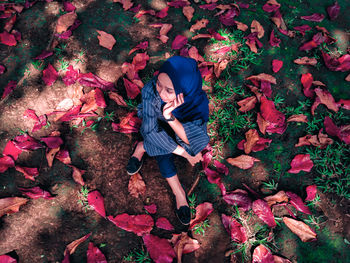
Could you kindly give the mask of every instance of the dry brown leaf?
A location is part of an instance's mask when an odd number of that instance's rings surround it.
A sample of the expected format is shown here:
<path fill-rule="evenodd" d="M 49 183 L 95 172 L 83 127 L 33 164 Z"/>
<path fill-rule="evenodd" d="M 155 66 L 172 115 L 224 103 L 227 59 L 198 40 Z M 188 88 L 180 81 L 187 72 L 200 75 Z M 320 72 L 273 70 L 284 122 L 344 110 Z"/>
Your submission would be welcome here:
<path fill-rule="evenodd" d="M 259 39 L 263 37 L 265 32 L 264 29 L 258 21 L 254 20 L 253 20 L 251 24 L 251 31 L 252 33 L 257 32 L 258 34 L 257 36 Z"/>
<path fill-rule="evenodd" d="M 9 197 L 7 198 L 1 198 L 0 201 L 0 217 L 1 217 L 6 214 L 9 214 L 14 213 L 19 211 L 21 205 L 23 205 L 27 203 L 28 199 L 24 198 L 16 197 Z"/>
<path fill-rule="evenodd" d="M 321 103 L 327 106 L 327 108 L 336 112 L 338 112 L 339 107 L 336 103 L 333 97 L 329 92 L 319 88 L 317 88 L 314 90 L 316 94 L 320 100 L 320 104 Z"/>
<path fill-rule="evenodd" d="M 254 93 L 258 101 L 260 102 L 260 97 L 261 99 L 262 94 L 259 89 L 259 88 L 256 87 L 252 85 L 247 85 L 246 83 L 246 85 L 251 91 L 252 92 Z"/>
<path fill-rule="evenodd" d="M 306 123 L 308 122 L 307 117 L 307 116 L 303 114 L 298 114 L 300 115 L 294 115 L 290 116 L 287 120 L 287 122 L 302 122 Z"/>
<path fill-rule="evenodd" d="M 83 90 L 83 86 L 77 81 L 76 83 L 67 87 L 67 89 L 68 97 L 72 99 L 73 101 L 74 106 L 80 105 L 83 103 L 80 100 L 83 95 L 84 95 Z"/>
<path fill-rule="evenodd" d="M 60 147 L 56 148 L 53 148 L 48 150 L 46 154 L 46 156 L 49 168 L 50 167 L 52 167 L 53 161 L 56 154 L 60 149 Z"/>
<path fill-rule="evenodd" d="M 112 50 L 113 47 L 116 42 L 115 38 L 112 35 L 100 30 L 95 30 L 97 31 L 99 35 L 97 36 L 99 40 L 99 45 L 106 48 L 110 50 Z"/>
<path fill-rule="evenodd" d="M 128 188 L 130 195 L 136 198 L 140 197 L 138 196 L 140 195 L 144 195 L 146 191 L 146 186 L 140 174 L 138 172 L 130 177 Z"/>
<path fill-rule="evenodd" d="M 259 135 L 256 129 L 250 129 L 245 133 L 246 141 L 244 144 L 244 152 L 247 154 L 249 154 L 252 150 L 256 143 L 259 139 Z"/>
<path fill-rule="evenodd" d="M 327 145 L 331 145 L 333 142 L 334 141 L 330 138 L 329 138 L 327 134 L 322 133 L 322 128 L 319 132 L 318 137 L 318 139 L 321 145 L 321 148 L 323 148 L 327 146 Z"/>
<path fill-rule="evenodd" d="M 210 38 L 213 36 L 209 34 L 198 34 L 194 36 L 193 35 L 192 40 L 195 40 L 201 38 Z"/>
<path fill-rule="evenodd" d="M 183 14 L 184 14 L 188 21 L 189 22 L 190 22 L 193 16 L 194 12 L 195 11 L 193 7 L 189 6 L 185 6 L 184 8 L 183 6 Z"/>
<path fill-rule="evenodd" d="M 252 52 L 257 53 L 258 51 L 257 47 L 255 43 L 256 42 L 251 42 L 251 41 L 247 39 L 245 43 L 250 49 Z"/>
<path fill-rule="evenodd" d="M 250 156 L 246 155 L 241 155 L 235 158 L 227 158 L 226 161 L 232 165 L 240 168 L 245 170 L 251 168 L 254 164 L 254 162 L 259 162 L 260 160 Z"/>
<path fill-rule="evenodd" d="M 67 245 L 65 251 L 64 250 L 64 255 L 65 257 L 68 253 L 70 255 L 74 253 L 77 247 L 83 242 L 90 237 L 91 233 L 90 233 L 86 235 L 81 238 L 78 239 L 74 241 Z"/>
<path fill-rule="evenodd" d="M 199 56 L 198 49 L 194 46 L 193 46 L 189 49 L 188 54 L 189 52 L 189 57 L 194 59 L 198 62 L 199 60 L 199 62 L 203 62 L 204 60 L 204 59 L 200 54 Z"/>
<path fill-rule="evenodd" d="M 251 76 L 246 78 L 246 80 L 251 80 L 266 81 L 273 84 L 276 84 L 276 78 L 274 78 L 274 77 L 270 75 L 265 73 L 261 73 L 261 74 Z"/>
<path fill-rule="evenodd" d="M 238 31 L 239 30 L 243 31 L 243 32 L 247 30 L 248 28 L 249 27 L 245 24 L 241 22 L 237 21 L 235 21 Z"/>
<path fill-rule="evenodd" d="M 273 195 L 267 196 L 264 199 L 268 204 L 270 207 L 275 204 L 278 203 L 286 202 L 286 204 L 289 200 L 288 197 L 284 191 L 282 190 Z"/>
<path fill-rule="evenodd" d="M 200 19 L 202 20 L 198 20 L 195 24 L 191 26 L 190 31 L 191 32 L 195 32 L 193 31 L 199 30 L 206 27 L 209 22 L 209 20 L 207 19 Z"/>
<path fill-rule="evenodd" d="M 74 22 L 77 18 L 77 14 L 73 12 L 69 12 L 71 13 L 67 13 L 59 17 L 58 21 L 57 22 L 56 28 L 56 32 L 60 34 L 61 33 L 66 31 L 69 27 L 73 25 Z"/>
<path fill-rule="evenodd" d="M 81 99 L 81 100 L 84 104 L 80 111 L 80 113 L 85 113 L 93 111 L 96 111 L 98 108 L 97 103 L 96 105 L 95 92 L 96 94 L 95 90 L 91 90 L 90 92 L 84 95 Z"/>
<path fill-rule="evenodd" d="M 114 92 L 110 91 L 112 92 L 108 92 L 110 93 L 108 94 L 110 99 L 111 99 L 117 103 L 117 105 L 122 106 L 128 107 L 127 106 L 127 105 L 123 98 L 118 93 Z"/>
<path fill-rule="evenodd" d="M 305 135 L 307 136 L 300 137 L 297 144 L 295 144 L 295 147 L 298 147 L 306 145 L 310 145 L 309 138 L 310 140 L 311 135 Z"/>
<path fill-rule="evenodd" d="M 315 66 L 317 63 L 317 59 L 315 58 L 301 57 L 303 58 L 296 59 L 295 58 L 294 63 L 301 65 L 310 65 Z"/>
<path fill-rule="evenodd" d="M 121 3 L 123 6 L 123 8 L 125 11 L 129 9 L 133 6 L 133 4 L 131 0 L 113 0 L 113 2 Z"/>
<path fill-rule="evenodd" d="M 175 253 L 176 253 L 177 258 L 177 262 L 180 263 L 182 262 L 182 254 L 185 254 L 190 253 L 198 249 L 200 246 L 199 242 L 195 239 L 192 239 L 192 238 L 188 236 L 187 232 L 183 232 L 180 234 L 173 234 L 173 238 L 169 241 L 173 244 Z"/>
<path fill-rule="evenodd" d="M 312 85 L 317 86 L 322 86 L 326 87 L 326 85 L 320 81 L 316 81 L 318 80 L 314 81 L 313 80 Z"/>
<path fill-rule="evenodd" d="M 255 96 L 251 96 L 237 102 L 238 105 L 240 106 L 239 111 L 244 112 L 246 112 L 254 108 L 257 102 L 257 98 Z"/>
<path fill-rule="evenodd" d="M 257 122 L 259 129 L 262 134 L 265 134 L 266 132 L 266 128 L 269 126 L 269 122 L 264 119 L 259 112 L 258 114 L 257 112 Z"/>
<path fill-rule="evenodd" d="M 67 165 L 73 169 L 73 172 L 72 177 L 75 182 L 83 186 L 85 185 L 85 183 L 82 176 L 86 171 L 84 170 L 79 169 L 72 165 Z"/>
<path fill-rule="evenodd" d="M 345 79 L 346 81 L 350 82 L 350 73 Z"/>
<path fill-rule="evenodd" d="M 285 217 L 283 217 L 283 221 L 290 230 L 300 238 L 303 242 L 307 242 L 312 241 L 316 239 L 317 235 L 310 227 L 303 222 L 291 218 Z"/>
<path fill-rule="evenodd" d="M 219 62 L 214 64 L 214 72 L 216 77 L 219 78 L 222 72 L 227 66 L 229 62 L 228 60 L 224 59 Z"/>

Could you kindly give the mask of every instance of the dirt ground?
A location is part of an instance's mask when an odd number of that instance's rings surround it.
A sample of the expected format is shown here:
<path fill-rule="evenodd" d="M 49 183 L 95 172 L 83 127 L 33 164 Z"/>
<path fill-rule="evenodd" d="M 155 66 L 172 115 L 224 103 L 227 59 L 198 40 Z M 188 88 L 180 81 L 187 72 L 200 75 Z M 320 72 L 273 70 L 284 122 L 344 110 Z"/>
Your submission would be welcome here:
<path fill-rule="evenodd" d="M 60 131 L 65 147 L 69 151 L 73 166 L 87 171 L 83 176 L 87 188 L 91 191 L 98 189 L 104 198 L 106 214 L 114 216 L 124 213 L 136 215 L 145 213 L 144 205 L 156 204 L 158 208 L 153 218 L 166 217 L 175 227 L 175 233 L 188 230 L 178 222 L 174 212 L 175 201 L 165 180 L 161 176 L 154 158 L 146 157 L 141 173 L 147 189 L 145 195 L 135 199 L 128 192 L 129 177 L 125 170 L 134 142 L 141 139 L 139 133 L 126 134 L 114 132 L 109 121 L 102 119 L 97 130 L 74 128 L 72 122 L 56 122 L 49 116 L 50 126 L 31 134 L 34 121 L 23 118 L 24 111 L 31 108 L 39 115 L 51 113 L 61 101 L 69 96 L 70 91 L 61 80 L 63 72 L 51 88 L 42 81 L 42 73 L 31 65 L 31 61 L 52 43 L 55 24 L 62 8 L 62 3 L 40 1 L 18 16 L 15 28 L 22 33 L 22 39 L 16 47 L 10 47 L 0 44 L 0 64 L 6 65 L 7 70 L 0 78 L 0 94 L 9 80 L 16 80 L 21 83 L 6 99 L 0 101 L 0 150 L 4 149 L 6 143 L 24 131 L 37 138 L 47 136 L 53 131 Z M 22 166 L 39 168 L 39 176 L 33 181 L 27 179 L 12 167 L 0 175 L 0 198 L 22 196 L 18 188 L 39 186 L 43 189 L 50 191 L 55 198 L 51 200 L 31 199 L 16 213 L 0 218 L 0 255 L 9 254 L 24 263 L 41 262 L 61 262 L 66 245 L 91 232 L 89 240 L 100 247 L 108 262 L 122 262 L 130 251 L 142 248 L 143 244 L 142 238 L 121 229 L 92 210 L 86 210 L 78 203 L 81 186 L 73 181 L 71 168 L 55 159 L 52 167 L 48 167 L 44 149 L 21 153 L 16 163 Z M 168 16 L 162 19 L 161 23 L 171 23 L 174 27 L 168 35 L 170 39 L 167 44 L 163 44 L 155 37 L 160 29 L 148 26 L 160 20 L 146 14 L 137 21 L 133 18 L 134 13 L 124 11 L 120 4 L 111 1 L 73 0 L 78 16 L 82 23 L 68 40 L 59 40 L 59 45 L 68 44 L 61 56 L 72 64 L 82 50 L 85 63 L 77 62 L 76 66 L 83 72 L 91 72 L 107 81 L 114 82 L 119 94 L 126 98 L 126 92 L 123 85 L 121 67 L 124 62 L 133 60 L 127 53 L 140 42 L 148 40 L 150 60 L 146 68 L 139 73 L 142 80 L 149 79 L 165 59 L 165 52 L 177 54 L 170 49 L 170 44 L 177 34 L 190 35 L 189 28 L 191 24 L 187 22 L 180 9 L 170 9 Z M 326 217 L 319 231 L 321 241 L 311 244 L 304 244 L 285 227 L 275 234 L 279 253 L 293 262 L 323 262 L 322 255 L 329 253 L 334 257 L 334 262 L 345 262 L 349 255 L 343 248 L 349 248 L 350 231 L 350 219 L 349 200 L 330 194 L 320 193 L 321 201 L 316 209 L 318 214 Z M 184 263 L 219 262 L 241 262 L 241 256 L 226 257 L 224 253 L 232 248 L 230 238 L 222 224 L 220 214 L 231 211 L 223 200 L 217 187 L 208 183 L 206 178 L 202 177 L 194 192 L 197 197 L 197 204 L 207 201 L 213 203 L 214 211 L 209 217 L 210 226 L 204 236 L 188 231 L 196 239 L 202 244 L 199 250 L 183 256 Z M 224 162 L 229 168 L 229 173 L 223 180 L 227 190 L 242 188 L 242 182 L 259 192 L 262 183 L 268 181 L 269 172 L 263 163 L 256 163 L 254 167 L 245 171 Z M 179 178 L 186 192 L 190 189 L 198 173 L 184 158 L 176 157 Z M 292 191 L 305 198 L 303 187 L 313 181 L 307 178 L 289 177 L 281 181 L 279 188 Z M 106 112 L 114 112 L 114 122 L 118 123 L 131 109 L 117 105 L 114 101 L 105 96 L 107 107 L 98 114 L 103 117 Z M 115 36 L 117 42 L 111 52 L 98 44 L 96 29 L 108 32 Z M 86 262 L 86 251 L 89 243 L 84 241 L 70 257 L 70 262 Z M 135 5 L 140 3 L 145 10 L 152 8 L 159 11 L 166 6 L 165 0 L 133 1 Z M 171 238 L 171 232 L 155 228 L 151 233 L 161 237 Z M 224 158 L 230 157 L 235 153 L 234 146 L 225 145 Z M 344 93 L 340 90 L 335 91 L 337 99 L 350 99 L 344 86 Z M 283 145 L 295 144 L 288 135 L 278 137 Z M 340 18 L 339 27 L 349 30 L 344 11 Z M 200 39 L 195 44 L 198 50 L 205 50 L 207 39 Z M 59 67 L 58 57 L 54 56 L 48 60 L 55 68 Z M 220 29 L 220 22 L 212 17 L 213 26 Z M 322 70 L 314 73 L 315 80 L 322 77 Z M 307 255 L 315 250 L 315 261 Z M 270 67 L 271 61 L 267 60 L 262 67 Z M 29 67 L 30 73 L 24 71 L 25 66 Z M 335 78 L 338 86 L 343 82 Z M 268 38 L 262 42 L 268 46 Z M 92 89 L 84 87 L 84 93 Z M 243 1 L 251 4 L 256 1 Z M 266 1 L 257 1 L 260 5 Z M 310 5 L 309 1 L 301 1 Z"/>

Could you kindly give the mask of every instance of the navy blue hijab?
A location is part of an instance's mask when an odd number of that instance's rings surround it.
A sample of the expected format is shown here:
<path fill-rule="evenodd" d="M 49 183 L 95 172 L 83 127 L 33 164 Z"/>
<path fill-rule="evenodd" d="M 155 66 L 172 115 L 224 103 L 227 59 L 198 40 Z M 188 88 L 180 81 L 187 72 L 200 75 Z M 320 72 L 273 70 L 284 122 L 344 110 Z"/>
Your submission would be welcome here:
<path fill-rule="evenodd" d="M 209 114 L 208 100 L 206 94 L 202 89 L 202 79 L 201 74 L 198 68 L 197 63 L 194 59 L 178 56 L 173 56 L 166 61 L 160 68 L 159 73 L 166 73 L 170 78 L 174 87 L 176 95 L 183 93 L 184 95 L 184 103 L 172 112 L 175 117 L 181 121 L 191 121 L 201 119 L 207 122 Z"/>

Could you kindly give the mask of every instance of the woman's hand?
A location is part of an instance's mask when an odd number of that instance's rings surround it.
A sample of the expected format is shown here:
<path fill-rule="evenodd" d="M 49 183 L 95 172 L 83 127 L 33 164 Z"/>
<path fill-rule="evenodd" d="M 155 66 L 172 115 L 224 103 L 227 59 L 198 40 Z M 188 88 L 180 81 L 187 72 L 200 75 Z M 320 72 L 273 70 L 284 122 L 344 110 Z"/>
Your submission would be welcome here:
<path fill-rule="evenodd" d="M 181 93 L 177 95 L 175 100 L 171 102 L 166 103 L 163 109 L 163 115 L 165 119 L 167 119 L 171 118 L 171 114 L 173 110 L 184 103 L 184 97 L 183 93 Z"/>
<path fill-rule="evenodd" d="M 203 158 L 201 152 L 198 153 L 198 154 L 194 156 L 188 155 L 187 159 L 193 167 L 196 163 L 197 163 L 203 160 Z"/>

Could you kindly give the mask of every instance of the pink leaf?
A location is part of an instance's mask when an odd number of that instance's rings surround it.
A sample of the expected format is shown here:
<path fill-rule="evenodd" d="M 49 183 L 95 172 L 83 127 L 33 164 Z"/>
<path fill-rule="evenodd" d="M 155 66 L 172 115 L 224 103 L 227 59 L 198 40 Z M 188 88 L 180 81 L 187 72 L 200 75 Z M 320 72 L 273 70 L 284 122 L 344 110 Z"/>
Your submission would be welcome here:
<path fill-rule="evenodd" d="M 287 173 L 298 173 L 301 171 L 303 171 L 310 172 L 313 166 L 313 163 L 311 159 L 309 154 L 297 154 L 293 159 L 291 163 L 291 169 L 287 171 L 289 172 Z"/>
<path fill-rule="evenodd" d="M 247 241 L 247 237 L 245 228 L 233 218 L 224 214 L 222 214 L 221 217 L 222 222 L 226 230 L 230 235 L 231 239 L 236 243 L 244 243 Z"/>
<path fill-rule="evenodd" d="M 151 214 L 155 214 L 157 210 L 157 206 L 154 204 L 150 204 L 152 205 L 145 205 L 144 207 L 147 212 Z"/>
<path fill-rule="evenodd" d="M 299 196 L 292 192 L 287 191 L 286 194 L 290 200 L 290 204 L 294 206 L 297 210 L 306 214 L 312 215 L 311 214 L 311 212 L 308 207 L 304 204 L 303 200 Z"/>
<path fill-rule="evenodd" d="M 301 81 L 301 82 L 303 86 L 304 87 L 303 92 L 306 97 L 313 98 L 315 95 L 315 93 L 313 89 L 311 89 L 312 84 L 313 80 L 313 77 L 311 73 L 304 73 L 306 74 L 302 74 Z"/>
<path fill-rule="evenodd" d="M 304 25 L 300 26 L 297 26 L 293 28 L 298 31 L 303 35 L 301 36 L 304 36 L 306 31 L 310 31 L 312 28 L 308 25 Z"/>
<path fill-rule="evenodd" d="M 10 156 L 2 156 L 4 157 L 0 157 L 0 173 L 1 173 L 5 172 L 8 168 L 16 166 L 15 165 L 13 158 Z"/>
<path fill-rule="evenodd" d="M 60 149 L 60 150 L 55 156 L 55 158 L 62 162 L 62 163 L 67 164 L 71 164 L 71 158 L 70 158 L 68 150 L 64 149 Z"/>
<path fill-rule="evenodd" d="M 22 193 L 33 199 L 44 198 L 50 200 L 55 198 L 53 197 L 52 197 L 50 193 L 44 190 L 37 186 L 36 187 L 30 188 L 18 188 Z"/>
<path fill-rule="evenodd" d="M 281 41 L 281 40 L 274 35 L 274 30 L 272 30 L 270 35 L 269 44 L 273 47 L 277 46 L 278 48 L 279 46 L 279 45 Z"/>
<path fill-rule="evenodd" d="M 7 32 L 8 31 L 3 31 L 5 32 L 0 33 L 0 43 L 10 46 L 16 46 L 17 44 L 17 43 L 16 39 L 14 35 Z"/>
<path fill-rule="evenodd" d="M 271 97 L 272 94 L 271 83 L 266 81 L 261 81 L 260 86 L 261 90 L 266 97 Z"/>
<path fill-rule="evenodd" d="M 34 58 L 34 59 L 39 60 L 40 60 L 44 59 L 53 55 L 53 52 L 52 51 L 44 50 L 41 54 Z"/>
<path fill-rule="evenodd" d="M 239 207 L 244 211 L 246 211 L 250 210 L 252 205 L 252 201 L 248 194 L 245 190 L 237 189 L 231 192 L 230 192 L 223 196 L 223 200 L 229 204 L 231 205 L 235 205 Z"/>
<path fill-rule="evenodd" d="M 306 189 L 307 195 L 307 196 L 305 200 L 306 201 L 311 201 L 315 199 L 317 192 L 317 186 L 315 185 L 309 185 L 309 187 L 308 185 Z"/>
<path fill-rule="evenodd" d="M 26 179 L 31 179 L 29 180 L 35 181 L 35 176 L 36 178 L 39 174 L 38 168 L 22 167 L 18 165 L 17 166 L 16 164 L 15 169 L 20 172 L 24 175 Z"/>
<path fill-rule="evenodd" d="M 213 209 L 213 208 L 212 204 L 208 202 L 204 202 L 196 207 L 196 215 L 195 219 L 192 219 L 190 223 L 190 229 L 191 229 L 197 224 L 202 222 L 212 213 Z"/>
<path fill-rule="evenodd" d="M 283 134 L 286 129 L 287 126 L 285 122 L 285 115 L 277 110 L 276 109 L 273 101 L 268 100 L 268 99 L 263 96 L 262 96 L 260 100 L 261 106 L 260 104 L 260 108 L 261 114 L 265 121 L 268 121 L 270 124 L 267 126 L 266 131 L 270 133 L 274 133 Z"/>
<path fill-rule="evenodd" d="M 147 234 L 143 236 L 143 240 L 149 254 L 152 260 L 156 263 L 172 263 L 174 258 L 176 257 L 174 250 L 167 239 L 163 239 L 158 237 L 151 234 Z"/>
<path fill-rule="evenodd" d="M 301 16 L 301 19 L 308 20 L 306 21 L 321 22 L 324 18 L 325 16 L 323 14 L 315 13 L 314 14 L 307 16 Z"/>
<path fill-rule="evenodd" d="M 228 175 L 229 171 L 227 166 L 222 163 L 218 162 L 220 161 L 214 160 L 214 165 L 219 173 L 224 173 L 222 174 Z"/>
<path fill-rule="evenodd" d="M 12 157 L 15 161 L 17 160 L 20 153 L 22 153 L 22 150 L 16 147 L 14 143 L 12 141 L 8 141 L 4 149 L 2 154 L 4 155 L 8 155 Z"/>
<path fill-rule="evenodd" d="M 17 260 L 7 255 L 0 255 L 0 263 L 17 263 Z"/>
<path fill-rule="evenodd" d="M 95 91 L 95 100 L 98 107 L 102 108 L 106 108 L 107 105 L 105 101 L 103 92 L 98 88 L 96 88 Z"/>
<path fill-rule="evenodd" d="M 240 14 L 240 10 L 239 10 L 238 6 L 235 5 L 225 13 L 219 16 L 219 19 L 222 24 L 228 26 L 232 26 L 236 24 L 235 20 L 234 22 L 234 17 L 238 16 Z"/>
<path fill-rule="evenodd" d="M 79 83 L 86 86 L 90 87 L 94 87 L 99 88 L 104 91 L 115 91 L 114 83 L 104 80 L 101 78 L 89 72 L 90 73 L 80 73 L 78 79 Z"/>
<path fill-rule="evenodd" d="M 53 84 L 56 80 L 58 76 L 58 74 L 54 67 L 50 64 L 49 64 L 47 68 L 44 70 L 43 71 L 43 76 L 42 78 L 46 85 L 49 86 L 53 85 Z"/>
<path fill-rule="evenodd" d="M 276 223 L 274 219 L 274 215 L 273 215 L 271 210 L 267 202 L 261 199 L 257 199 L 259 200 L 255 200 L 252 205 L 252 208 L 255 214 L 265 223 L 270 227 L 272 228 L 276 226 Z"/>
<path fill-rule="evenodd" d="M 169 6 L 168 6 L 164 8 L 157 13 L 156 12 L 156 17 L 160 18 L 164 18 L 164 17 L 168 16 L 168 14 Z"/>
<path fill-rule="evenodd" d="M 9 95 L 16 87 L 17 86 L 17 82 L 15 81 L 9 81 L 7 85 L 5 86 L 3 94 L 1 99 L 3 99 Z"/>
<path fill-rule="evenodd" d="M 71 85 L 75 83 L 79 76 L 79 69 L 75 71 L 72 65 L 69 65 L 69 66 L 64 77 L 62 79 L 66 86 L 67 86 Z"/>
<path fill-rule="evenodd" d="M 180 0 L 173 0 L 173 1 L 166 3 L 170 6 L 177 8 L 181 8 L 190 4 L 186 1 Z"/>
<path fill-rule="evenodd" d="M 94 190 L 96 191 L 89 192 L 88 195 L 88 200 L 89 206 L 93 207 L 97 213 L 101 215 L 102 217 L 106 217 L 104 204 L 104 200 L 102 196 L 98 190 Z"/>
<path fill-rule="evenodd" d="M 13 140 L 14 145 L 19 149 L 24 150 L 35 150 L 41 148 L 45 147 L 44 146 L 38 142 L 37 141 L 37 140 L 27 134 L 23 134 L 23 135 L 16 136 Z"/>
<path fill-rule="evenodd" d="M 282 67 L 283 65 L 283 61 L 274 59 L 272 62 L 273 72 L 277 73 Z"/>
<path fill-rule="evenodd" d="M 267 1 L 262 8 L 264 11 L 269 13 L 274 12 L 280 8 L 280 4 L 277 3 L 277 1 Z"/>
<path fill-rule="evenodd" d="M 149 56 L 148 56 L 147 52 L 143 53 L 139 53 L 134 56 L 132 63 L 132 65 L 134 65 L 136 71 L 137 71 L 141 70 L 145 68 L 148 60 L 149 60 Z"/>
<path fill-rule="evenodd" d="M 129 56 L 130 55 L 134 52 L 138 50 L 142 49 L 144 50 L 148 48 L 148 41 L 143 41 L 145 42 L 142 42 L 139 44 L 129 52 Z M 169 8 L 168 6 L 167 8 Z"/>
<path fill-rule="evenodd" d="M 217 4 L 215 3 L 210 3 L 212 4 L 208 4 L 200 5 L 199 8 L 204 9 L 210 10 L 210 11 L 214 10 L 217 6 Z"/>
<path fill-rule="evenodd" d="M 72 3 L 64 1 L 66 2 L 63 3 L 64 7 L 64 11 L 69 12 L 67 13 L 74 11 L 76 8 Z"/>
<path fill-rule="evenodd" d="M 126 87 L 126 91 L 129 98 L 132 99 L 136 98 L 136 97 L 140 92 L 140 90 L 138 86 L 127 79 L 125 78 L 123 78 L 125 89 Z"/>
<path fill-rule="evenodd" d="M 337 18 L 339 14 L 340 8 L 340 7 L 337 1 L 335 1 L 333 5 L 328 7 L 327 8 L 327 12 L 330 18 L 330 20 L 333 20 Z"/>
<path fill-rule="evenodd" d="M 5 66 L 0 64 L 0 75 L 4 73 L 6 69 Z"/>
<path fill-rule="evenodd" d="M 167 218 L 163 217 L 160 217 L 156 222 L 156 226 L 159 228 L 171 231 L 175 229 L 174 228 L 173 225 L 169 222 Z"/>
<path fill-rule="evenodd" d="M 112 222 L 117 226 L 127 231 L 132 232 L 138 235 L 139 236 L 150 233 L 154 225 L 154 222 L 151 216 L 146 214 L 140 215 L 129 215 L 125 213 L 123 214 L 117 215 L 114 219 L 112 216 L 108 216 L 108 219 Z"/>
<path fill-rule="evenodd" d="M 92 242 L 90 242 L 88 247 L 87 254 L 87 263 L 107 263 L 107 261 L 105 257 L 101 251 L 96 247 L 94 246 Z"/>
<path fill-rule="evenodd" d="M 273 256 L 270 250 L 263 245 L 261 244 L 255 248 L 253 254 L 253 258 L 252 263 L 275 263 L 275 261 Z"/>
<path fill-rule="evenodd" d="M 186 37 L 182 35 L 177 35 L 172 43 L 171 47 L 173 50 L 177 50 L 180 49 L 186 45 L 188 41 Z"/>
<path fill-rule="evenodd" d="M 46 137 L 43 137 L 39 139 L 44 142 L 48 147 L 52 149 L 54 148 L 58 148 L 63 144 L 63 140 L 58 136 L 50 136 Z"/>

